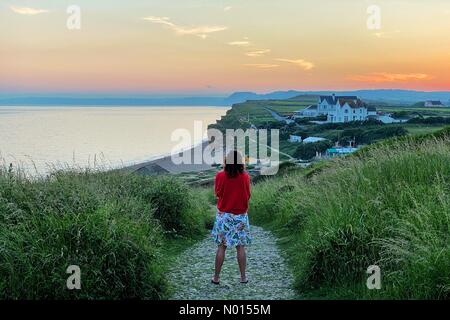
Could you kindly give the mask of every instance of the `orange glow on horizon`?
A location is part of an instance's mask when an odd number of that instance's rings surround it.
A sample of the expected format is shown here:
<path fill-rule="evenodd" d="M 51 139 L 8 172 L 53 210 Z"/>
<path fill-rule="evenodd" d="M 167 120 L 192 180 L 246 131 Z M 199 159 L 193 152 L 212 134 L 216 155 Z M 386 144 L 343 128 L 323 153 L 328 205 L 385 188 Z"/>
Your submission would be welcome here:
<path fill-rule="evenodd" d="M 2 28 L 2 45 L 0 49 L 0 92 L 111 92 L 174 93 L 178 92 L 227 93 L 235 91 L 318 90 L 382 89 L 391 88 L 431 91 L 450 90 L 450 32 L 450 2 L 439 0 L 394 2 L 387 0 L 377 0 L 381 10 L 381 30 L 369 30 L 366 24 L 368 3 L 357 0 L 349 0 L 343 3 L 332 0 L 321 0 L 305 3 L 295 0 L 272 2 L 227 0 L 225 4 L 200 5 L 198 0 L 185 0 L 176 5 L 160 0 L 146 4 L 133 0 L 124 3 L 113 1 L 109 4 L 95 4 L 87 0 L 78 0 L 82 13 L 82 30 L 68 30 L 65 23 L 67 18 L 66 7 L 49 0 L 33 1 L 33 7 L 10 7 L 5 5 L 1 8 L 0 19 L 8 28 Z"/>

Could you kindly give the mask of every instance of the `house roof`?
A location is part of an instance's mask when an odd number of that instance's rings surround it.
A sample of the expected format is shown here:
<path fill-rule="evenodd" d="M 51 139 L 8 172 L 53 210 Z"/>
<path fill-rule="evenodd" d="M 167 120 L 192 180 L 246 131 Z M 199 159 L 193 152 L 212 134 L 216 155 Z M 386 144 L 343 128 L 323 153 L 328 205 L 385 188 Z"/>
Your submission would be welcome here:
<path fill-rule="evenodd" d="M 338 101 L 345 101 L 344 103 L 341 103 L 341 105 L 345 104 L 346 101 L 350 106 L 352 106 L 351 100 L 356 102 L 352 104 L 356 106 L 354 107 L 361 105 L 361 103 L 364 103 L 356 96 L 337 96 L 333 95 L 331 96 L 321 96 L 320 95 L 319 100 L 321 104 L 324 100 L 325 101 L 329 104 L 330 104 L 334 105 L 338 103 Z"/>
<path fill-rule="evenodd" d="M 320 137 L 309 137 L 305 139 L 302 141 L 305 143 L 311 143 L 327 140 L 327 139 Z"/>
<path fill-rule="evenodd" d="M 326 99 L 327 103 L 335 105 L 339 99 L 350 100 L 358 100 L 358 97 L 356 96 L 337 96 L 334 95 L 330 96 L 321 96 L 319 97 L 319 101 L 322 102 Z"/>
<path fill-rule="evenodd" d="M 317 105 L 311 105 L 306 108 L 304 109 L 307 110 L 317 110 Z"/>
<path fill-rule="evenodd" d="M 426 101 L 426 102 L 431 104 L 434 105 L 442 105 L 442 102 L 440 101 Z"/>
<path fill-rule="evenodd" d="M 361 100 L 357 98 L 355 99 L 353 99 L 339 98 L 338 101 L 341 106 L 343 106 L 347 103 L 351 108 L 361 108 L 366 107 L 365 103 Z"/>

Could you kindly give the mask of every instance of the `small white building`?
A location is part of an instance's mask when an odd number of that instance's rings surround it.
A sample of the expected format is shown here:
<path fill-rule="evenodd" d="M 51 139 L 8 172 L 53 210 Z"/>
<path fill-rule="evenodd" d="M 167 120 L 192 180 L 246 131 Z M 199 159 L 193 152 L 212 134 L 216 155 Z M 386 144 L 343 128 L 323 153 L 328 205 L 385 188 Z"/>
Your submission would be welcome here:
<path fill-rule="evenodd" d="M 401 123 L 408 121 L 406 120 L 401 119 L 397 119 L 393 118 L 390 114 L 381 114 L 377 115 L 376 119 L 384 123 L 384 124 Z"/>
<path fill-rule="evenodd" d="M 294 143 L 300 143 L 302 142 L 302 138 L 301 136 L 291 135 L 290 134 L 289 142 Z"/>
<path fill-rule="evenodd" d="M 431 101 L 425 101 L 424 106 L 427 107 L 445 107 L 445 105 L 440 101 L 433 101 L 429 100 Z"/>
<path fill-rule="evenodd" d="M 347 155 L 355 152 L 359 150 L 359 148 L 351 147 L 341 147 L 337 146 L 339 147 L 335 147 L 327 149 L 326 154 L 330 157 Z"/>
<path fill-rule="evenodd" d="M 320 137 L 309 137 L 305 139 L 304 138 L 303 143 L 313 143 L 321 141 L 323 141 L 327 140 L 327 139 Z"/>
<path fill-rule="evenodd" d="M 309 106 L 303 110 L 298 111 L 294 112 L 294 118 L 314 117 L 316 117 L 318 116 L 317 109 L 317 105 L 311 105 Z"/>

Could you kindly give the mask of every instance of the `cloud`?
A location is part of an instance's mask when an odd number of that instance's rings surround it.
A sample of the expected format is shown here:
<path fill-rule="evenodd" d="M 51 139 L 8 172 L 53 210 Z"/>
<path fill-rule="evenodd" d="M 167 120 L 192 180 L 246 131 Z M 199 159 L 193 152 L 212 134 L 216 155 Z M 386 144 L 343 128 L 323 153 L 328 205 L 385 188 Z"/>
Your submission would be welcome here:
<path fill-rule="evenodd" d="M 264 49 L 260 50 L 257 50 L 249 52 L 246 53 L 247 56 L 252 57 L 259 57 L 263 56 L 271 51 L 270 49 Z"/>
<path fill-rule="evenodd" d="M 414 81 L 427 80 L 431 78 L 429 75 L 420 73 L 412 73 L 408 74 L 396 73 L 388 73 L 383 72 L 379 73 L 372 73 L 365 75 L 353 75 L 348 78 L 351 80 L 361 82 L 375 82 L 379 83 L 384 82 L 403 82 Z"/>
<path fill-rule="evenodd" d="M 18 14 L 25 15 L 35 15 L 43 13 L 48 13 L 49 11 L 45 9 L 38 9 L 27 7 L 19 7 L 11 6 L 10 9 L 14 12 Z"/>
<path fill-rule="evenodd" d="M 226 12 L 230 11 L 230 9 L 231 11 L 233 7 L 231 6 L 226 6 L 226 8 L 225 6 L 223 10 Z"/>
<path fill-rule="evenodd" d="M 251 43 L 248 41 L 234 41 L 227 43 L 232 46 L 249 46 Z"/>
<path fill-rule="evenodd" d="M 228 43 L 229 45 L 234 46 L 249 46 L 251 43 L 249 41 L 245 40 L 246 41 L 233 41 Z"/>
<path fill-rule="evenodd" d="M 276 59 L 276 60 L 281 62 L 285 62 L 297 65 L 299 67 L 305 70 L 310 70 L 314 68 L 316 66 L 311 62 L 309 62 L 302 59 L 293 60 L 291 59 L 283 59 L 279 58 L 281 59 Z"/>
<path fill-rule="evenodd" d="M 244 66 L 258 68 L 263 69 L 267 69 L 279 67 L 279 65 L 275 64 L 244 64 Z"/>
<path fill-rule="evenodd" d="M 227 30 L 227 27 L 221 26 L 206 26 L 186 27 L 178 25 L 170 21 L 170 18 L 166 17 L 149 16 L 142 19 L 156 24 L 164 25 L 173 30 L 176 34 L 181 35 L 191 35 L 198 36 L 204 39 L 206 38 L 208 34 L 221 31 Z"/>

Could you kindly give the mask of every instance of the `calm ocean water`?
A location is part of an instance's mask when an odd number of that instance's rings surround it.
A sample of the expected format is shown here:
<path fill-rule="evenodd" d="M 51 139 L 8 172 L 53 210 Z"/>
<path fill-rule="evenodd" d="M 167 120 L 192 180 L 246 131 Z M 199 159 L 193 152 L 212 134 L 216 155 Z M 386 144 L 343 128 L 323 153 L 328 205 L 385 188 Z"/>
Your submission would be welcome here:
<path fill-rule="evenodd" d="M 0 160 L 5 165 L 19 165 L 31 174 L 44 174 L 49 172 L 52 167 L 117 167 L 142 162 L 171 152 L 180 142 L 170 140 L 173 131 L 180 128 L 190 130 L 193 140 L 180 148 L 187 148 L 202 141 L 198 138 L 194 138 L 194 121 L 202 121 L 204 130 L 226 113 L 228 108 L 218 107 L 0 107 Z"/>

